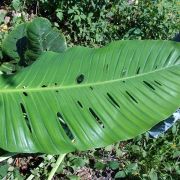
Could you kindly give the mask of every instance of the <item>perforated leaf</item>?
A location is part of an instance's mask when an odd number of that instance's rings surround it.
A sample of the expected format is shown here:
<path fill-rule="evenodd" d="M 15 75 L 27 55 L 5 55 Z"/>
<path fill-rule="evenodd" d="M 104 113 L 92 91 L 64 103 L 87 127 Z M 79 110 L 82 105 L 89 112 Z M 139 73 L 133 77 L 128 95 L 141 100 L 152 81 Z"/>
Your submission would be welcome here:
<path fill-rule="evenodd" d="M 8 151 L 25 152 L 42 152 L 56 154 L 61 153 L 65 153 L 77 150 L 84 150 L 108 145 L 118 141 L 132 138 L 148 130 L 153 126 L 173 113 L 180 105 L 180 44 L 169 41 L 120 41 L 112 43 L 105 47 L 98 49 L 93 49 L 82 47 L 69 48 L 66 52 L 60 54 L 51 52 L 44 53 L 35 63 L 12 77 L 0 77 L 0 147 Z"/>

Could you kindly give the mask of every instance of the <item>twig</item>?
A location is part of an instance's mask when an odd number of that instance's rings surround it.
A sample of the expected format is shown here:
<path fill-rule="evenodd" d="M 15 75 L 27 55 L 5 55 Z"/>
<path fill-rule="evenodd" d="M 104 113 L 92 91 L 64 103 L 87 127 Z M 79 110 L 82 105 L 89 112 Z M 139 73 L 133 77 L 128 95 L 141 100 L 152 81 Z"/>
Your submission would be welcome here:
<path fill-rule="evenodd" d="M 52 180 L 52 179 L 58 168 L 62 162 L 64 158 L 66 155 L 67 154 L 61 154 L 58 158 L 56 163 L 52 170 L 51 171 L 49 175 L 48 180 Z"/>

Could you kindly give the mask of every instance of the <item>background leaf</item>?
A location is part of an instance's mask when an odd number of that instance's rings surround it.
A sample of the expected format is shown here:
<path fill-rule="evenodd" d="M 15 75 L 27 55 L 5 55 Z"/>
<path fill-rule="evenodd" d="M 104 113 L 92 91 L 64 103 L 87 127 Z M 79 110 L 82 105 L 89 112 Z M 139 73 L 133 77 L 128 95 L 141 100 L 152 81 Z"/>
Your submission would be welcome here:
<path fill-rule="evenodd" d="M 19 61 L 24 61 L 24 55 L 27 45 L 26 31 L 27 23 L 23 23 L 21 24 L 16 26 L 7 36 L 3 42 L 2 46 L 2 50 L 4 54 L 14 60 Z"/>
<path fill-rule="evenodd" d="M 42 52 L 46 51 L 61 52 L 65 51 L 67 47 L 65 39 L 62 33 L 56 28 L 55 27 L 53 28 L 49 20 L 48 20 L 44 18 L 38 17 L 39 18 L 35 18 L 27 27 L 28 48 L 28 49 L 26 53 L 26 58 L 30 60 L 28 61 L 36 60 L 42 53 Z"/>

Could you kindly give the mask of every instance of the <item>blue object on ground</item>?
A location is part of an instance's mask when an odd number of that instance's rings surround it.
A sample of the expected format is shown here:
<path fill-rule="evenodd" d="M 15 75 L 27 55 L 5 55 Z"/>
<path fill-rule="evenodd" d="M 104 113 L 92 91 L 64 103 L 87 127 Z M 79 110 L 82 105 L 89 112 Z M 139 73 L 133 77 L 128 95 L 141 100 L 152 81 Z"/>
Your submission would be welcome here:
<path fill-rule="evenodd" d="M 180 120 L 180 109 L 179 109 L 174 113 L 172 113 L 174 114 L 165 120 L 159 123 L 149 130 L 148 132 L 150 136 L 150 137 L 157 138 L 158 138 L 159 135 L 167 131 L 176 121 Z"/>

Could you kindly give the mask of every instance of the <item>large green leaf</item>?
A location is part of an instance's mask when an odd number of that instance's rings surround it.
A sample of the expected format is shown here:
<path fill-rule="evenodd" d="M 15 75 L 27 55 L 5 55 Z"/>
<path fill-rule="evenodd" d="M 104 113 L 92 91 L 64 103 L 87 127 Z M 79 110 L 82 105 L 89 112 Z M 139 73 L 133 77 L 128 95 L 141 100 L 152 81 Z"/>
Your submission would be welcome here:
<path fill-rule="evenodd" d="M 70 152 L 76 150 L 85 150 L 97 147 L 101 147 L 118 141 L 132 138 L 148 130 L 153 126 L 173 113 L 180 105 L 180 44 L 175 42 L 167 41 L 119 41 L 112 43 L 105 47 L 98 49 L 93 49 L 82 47 L 77 47 L 71 48 L 63 53 L 46 52 L 33 64 L 17 74 L 10 77 L 5 76 L 0 78 L 0 147 L 8 151 L 21 152 L 30 152 L 61 153 Z"/>
<path fill-rule="evenodd" d="M 27 26 L 28 50 L 26 53 L 26 56 L 30 61 L 35 60 L 45 51 L 48 51 L 61 52 L 65 51 L 67 47 L 65 39 L 63 35 L 57 28 L 53 27 L 52 26 L 51 22 L 47 19 L 40 17 L 36 18 Z"/>

